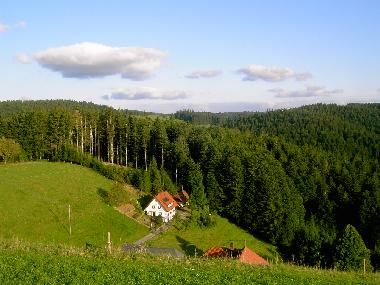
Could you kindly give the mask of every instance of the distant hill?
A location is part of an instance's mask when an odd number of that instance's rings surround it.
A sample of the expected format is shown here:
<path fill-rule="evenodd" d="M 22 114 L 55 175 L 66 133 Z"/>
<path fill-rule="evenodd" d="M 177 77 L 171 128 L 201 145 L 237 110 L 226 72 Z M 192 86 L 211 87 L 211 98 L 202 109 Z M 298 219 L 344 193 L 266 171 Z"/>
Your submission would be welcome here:
<path fill-rule="evenodd" d="M 115 110 L 114 108 L 104 105 L 100 105 L 89 102 L 84 101 L 80 102 L 69 100 L 57 99 L 59 100 L 22 100 L 4 101 L 0 101 L 0 116 L 7 117 L 17 114 L 21 112 L 29 112 L 37 110 L 42 109 L 46 111 L 50 111 L 58 108 L 62 108 L 68 111 L 73 111 L 78 110 L 87 112 L 102 111 L 110 109 Z M 166 115 L 151 112 L 139 111 L 135 110 L 121 109 L 120 112 L 127 115 L 162 116 Z"/>
<path fill-rule="evenodd" d="M 147 228 L 127 218 L 103 202 L 101 197 L 97 192 L 102 191 L 108 191 L 112 186 L 112 181 L 105 178 L 93 171 L 84 167 L 65 163 L 30 162 L 23 163 L 0 165 L 0 227 L 0 238 L 11 239 L 16 238 L 24 240 L 49 244 L 65 244 L 83 246 L 87 243 L 97 246 L 102 247 L 106 244 L 107 232 L 111 232 L 112 241 L 116 245 L 137 240 L 149 232 Z M 72 234 L 70 238 L 69 234 L 68 208 L 70 204 L 72 211 Z"/>
<path fill-rule="evenodd" d="M 176 118 L 196 124 L 207 124 L 216 125 L 229 128 L 237 128 L 243 131 L 248 131 L 258 134 L 265 134 L 271 136 L 277 136 L 283 138 L 289 142 L 299 145 L 311 145 L 329 151 L 342 151 L 350 155 L 363 154 L 372 157 L 379 157 L 380 153 L 380 104 L 375 103 L 373 104 L 349 104 L 344 106 L 340 106 L 335 104 L 316 104 L 292 109 L 270 110 L 266 112 L 211 113 L 205 112 L 196 112 L 189 110 L 178 111 L 174 115 Z"/>

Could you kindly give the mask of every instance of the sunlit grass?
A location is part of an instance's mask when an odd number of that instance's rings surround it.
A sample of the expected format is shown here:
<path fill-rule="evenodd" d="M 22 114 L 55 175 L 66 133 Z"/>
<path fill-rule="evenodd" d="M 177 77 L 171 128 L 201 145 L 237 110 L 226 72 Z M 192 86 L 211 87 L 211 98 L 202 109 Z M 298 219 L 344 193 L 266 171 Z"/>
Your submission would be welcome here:
<path fill-rule="evenodd" d="M 109 190 L 113 182 L 91 170 L 80 166 L 63 163 L 35 162 L 0 165 L 0 236 L 7 239 L 16 237 L 24 240 L 45 242 L 52 244 L 60 244 L 83 245 L 87 243 L 99 246 L 104 246 L 107 236 L 107 231 L 111 232 L 112 242 L 117 245 L 127 241 L 131 243 L 147 233 L 148 229 L 122 215 L 102 201 L 101 197 L 98 193 L 99 189 Z M 69 228 L 68 209 L 71 205 L 71 222 L 72 234 L 69 236 Z"/>
<path fill-rule="evenodd" d="M 241 248 L 246 244 L 247 246 L 260 255 L 270 260 L 275 260 L 277 255 L 275 247 L 256 238 L 250 234 L 231 223 L 226 219 L 216 215 L 214 218 L 216 222 L 215 226 L 208 228 L 203 228 L 193 227 L 184 229 L 180 229 L 173 227 L 150 242 L 149 244 L 153 246 L 168 247 L 174 247 L 185 252 L 189 255 L 195 255 L 195 247 L 199 256 L 201 254 L 209 248 L 213 246 L 218 246 L 229 247 L 232 242 L 234 247 Z"/>

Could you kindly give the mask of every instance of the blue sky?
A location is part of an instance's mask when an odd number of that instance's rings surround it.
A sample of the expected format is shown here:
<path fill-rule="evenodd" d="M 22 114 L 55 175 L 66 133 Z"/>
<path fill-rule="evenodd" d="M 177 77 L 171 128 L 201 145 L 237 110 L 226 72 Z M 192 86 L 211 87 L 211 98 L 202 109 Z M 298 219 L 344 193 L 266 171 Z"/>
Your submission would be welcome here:
<path fill-rule="evenodd" d="M 12 1 L 2 0 L 0 6 L 0 100 L 31 99 L 68 99 L 93 102 L 123 108 L 170 113 L 183 108 L 214 112 L 225 111 L 264 110 L 268 108 L 292 107 L 320 102 L 343 104 L 353 102 L 380 102 L 380 1 L 372 1 L 204 1 L 59 1 Z"/>

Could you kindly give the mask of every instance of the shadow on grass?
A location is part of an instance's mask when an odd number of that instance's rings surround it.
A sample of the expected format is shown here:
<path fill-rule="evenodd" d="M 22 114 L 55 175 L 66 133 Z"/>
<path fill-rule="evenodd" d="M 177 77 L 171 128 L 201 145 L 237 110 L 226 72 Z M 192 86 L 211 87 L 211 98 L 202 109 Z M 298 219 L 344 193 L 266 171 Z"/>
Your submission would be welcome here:
<path fill-rule="evenodd" d="M 197 248 L 194 244 L 184 239 L 177 235 L 176 238 L 181 248 L 185 254 L 185 255 L 190 256 L 202 256 L 204 253 L 201 249 Z"/>
<path fill-rule="evenodd" d="M 110 201 L 109 192 L 102 188 L 98 188 L 97 191 L 97 193 L 100 197 L 103 202 L 109 205 L 110 205 Z"/>

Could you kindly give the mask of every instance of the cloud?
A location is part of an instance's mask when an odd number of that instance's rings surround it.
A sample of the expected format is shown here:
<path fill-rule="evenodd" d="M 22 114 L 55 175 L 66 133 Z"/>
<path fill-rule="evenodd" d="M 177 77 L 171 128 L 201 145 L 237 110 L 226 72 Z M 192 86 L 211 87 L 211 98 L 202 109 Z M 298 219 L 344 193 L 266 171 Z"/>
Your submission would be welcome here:
<path fill-rule="evenodd" d="M 100 98 L 107 100 L 171 100 L 184 99 L 189 97 L 189 95 L 182 91 L 162 91 L 158 89 L 154 88 L 146 87 L 138 87 L 140 88 L 128 89 L 119 89 L 114 91 L 109 95 L 105 95 Z"/>
<path fill-rule="evenodd" d="M 338 94 L 343 92 L 343 90 L 341 89 L 326 90 L 326 88 L 322 86 L 309 86 L 302 90 L 294 90 L 288 91 L 281 88 L 270 89 L 267 91 L 274 93 L 275 93 L 275 97 L 282 98 L 291 98 L 310 97 L 320 97 L 329 96 L 334 94 Z"/>
<path fill-rule="evenodd" d="M 310 79 L 312 79 L 312 77 L 313 77 L 311 73 L 307 72 L 303 72 L 305 73 L 296 73 L 294 77 L 297 81 L 306 81 Z"/>
<path fill-rule="evenodd" d="M 222 74 L 222 71 L 220 70 L 206 70 L 202 71 L 195 71 L 187 75 L 185 75 L 186 78 L 191 79 L 209 78 L 217 77 L 218 76 Z"/>
<path fill-rule="evenodd" d="M 6 32 L 9 28 L 7 25 L 0 23 L 0 33 L 2 33 Z"/>
<path fill-rule="evenodd" d="M 119 74 L 121 77 L 137 81 L 147 79 L 151 77 L 156 69 L 162 65 L 164 60 L 167 55 L 165 52 L 153 48 L 131 47 L 112 47 L 95 43 L 84 42 L 77 44 L 49 49 L 36 53 L 34 57 L 41 66 L 56 72 L 61 73 L 63 77 L 84 79 L 87 78 L 96 78 Z"/>
<path fill-rule="evenodd" d="M 20 22 L 14 25 L 8 25 L 0 23 L 0 33 L 3 33 L 8 31 L 14 28 L 25 28 L 27 27 L 27 23 L 24 21 L 20 21 Z"/>
<path fill-rule="evenodd" d="M 21 21 L 15 25 L 16 27 L 21 28 L 26 28 L 27 26 L 27 22 L 23 21 Z"/>
<path fill-rule="evenodd" d="M 30 57 L 26 54 L 17 54 L 15 57 L 15 58 L 18 62 L 23 64 L 27 64 L 31 63 L 31 61 Z"/>
<path fill-rule="evenodd" d="M 243 81 L 251 81 L 262 80 L 270 82 L 275 82 L 282 81 L 293 78 L 299 81 L 304 81 L 310 79 L 312 76 L 312 74 L 307 72 L 301 73 L 297 73 L 291 69 L 287 67 L 268 67 L 254 64 L 242 69 L 237 70 L 237 73 L 243 75 Z"/>

